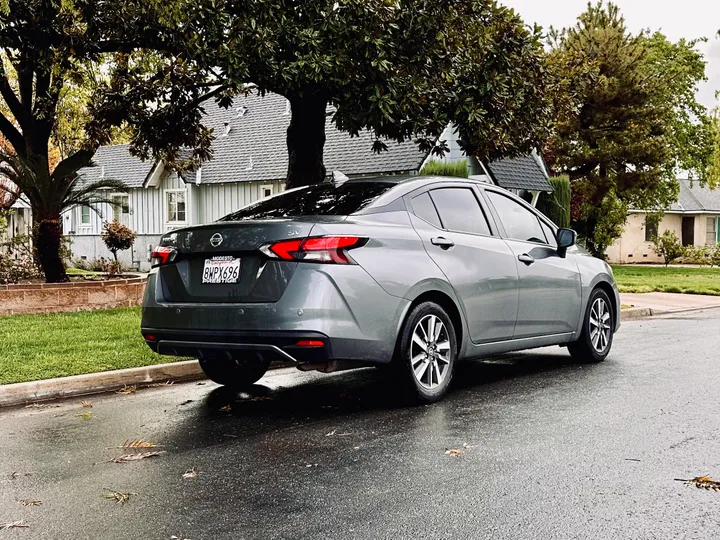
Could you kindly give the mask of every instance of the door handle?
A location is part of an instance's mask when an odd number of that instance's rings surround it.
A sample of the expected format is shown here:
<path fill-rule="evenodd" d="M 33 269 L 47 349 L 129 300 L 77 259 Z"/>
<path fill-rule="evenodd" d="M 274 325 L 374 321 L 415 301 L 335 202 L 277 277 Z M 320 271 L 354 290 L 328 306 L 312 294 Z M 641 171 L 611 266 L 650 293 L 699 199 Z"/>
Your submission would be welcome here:
<path fill-rule="evenodd" d="M 531 256 L 527 254 L 522 254 L 518 256 L 518 261 L 522 262 L 528 266 L 532 265 L 535 261 L 535 259 Z"/>
<path fill-rule="evenodd" d="M 445 250 L 447 250 L 455 246 L 454 241 L 443 237 L 439 237 L 433 238 L 431 240 L 432 245 L 438 246 Z"/>

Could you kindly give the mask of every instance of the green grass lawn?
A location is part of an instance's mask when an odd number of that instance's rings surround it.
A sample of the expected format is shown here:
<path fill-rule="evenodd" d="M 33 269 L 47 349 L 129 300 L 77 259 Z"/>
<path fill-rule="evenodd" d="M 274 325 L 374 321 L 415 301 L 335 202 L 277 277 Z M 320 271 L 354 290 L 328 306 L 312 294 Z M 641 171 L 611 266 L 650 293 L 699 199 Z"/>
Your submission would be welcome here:
<path fill-rule="evenodd" d="M 140 318 L 140 308 L 123 308 L 110 310 L 42 315 L 19 315 L 0 318 L 0 384 L 6 384 L 118 369 L 151 365 L 173 361 L 173 357 L 162 357 L 152 352 L 145 344 L 139 330 Z"/>
<path fill-rule="evenodd" d="M 616 281 L 620 292 L 631 293 L 665 292 L 694 294 L 715 295 L 720 296 L 720 268 L 710 268 L 706 267 L 700 268 L 669 267 L 619 266 L 613 266 Z"/>

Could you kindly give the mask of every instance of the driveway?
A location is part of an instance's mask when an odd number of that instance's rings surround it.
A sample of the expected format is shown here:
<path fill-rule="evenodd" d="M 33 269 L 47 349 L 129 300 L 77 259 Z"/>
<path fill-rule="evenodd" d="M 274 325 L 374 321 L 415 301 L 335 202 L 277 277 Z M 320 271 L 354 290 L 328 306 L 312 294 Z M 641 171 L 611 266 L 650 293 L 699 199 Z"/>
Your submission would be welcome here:
<path fill-rule="evenodd" d="M 45 408 L 23 408 L 0 412 L 0 522 L 23 520 L 30 528 L 0 531 L 0 539 L 66 540 L 209 539 L 513 539 L 718 538 L 720 494 L 674 481 L 707 474 L 720 478 L 720 331 L 719 311 L 625 323 L 608 361 L 601 365 L 573 366 L 564 350 L 556 348 L 465 363 L 459 368 L 453 390 L 441 404 L 410 408 L 396 402 L 379 369 L 323 376 L 282 370 L 264 378 L 253 397 L 233 395 L 210 383 L 177 385 L 140 390 L 136 394 L 93 397 L 91 409 L 76 399 Z M 127 463 L 107 462 L 123 454 L 158 450 L 166 454 Z M 158 449 L 128 450 L 113 448 L 138 438 L 163 445 Z M 108 490 L 134 494 L 125 505 L 103 498 Z M 37 506 L 20 504 L 29 498 L 42 502 Z"/>

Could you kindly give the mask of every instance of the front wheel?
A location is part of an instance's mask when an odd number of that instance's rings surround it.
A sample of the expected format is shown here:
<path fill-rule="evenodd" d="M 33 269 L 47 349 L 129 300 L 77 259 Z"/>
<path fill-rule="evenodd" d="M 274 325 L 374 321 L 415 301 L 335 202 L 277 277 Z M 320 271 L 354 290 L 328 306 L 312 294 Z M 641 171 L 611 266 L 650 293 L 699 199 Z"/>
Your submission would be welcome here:
<path fill-rule="evenodd" d="M 263 357 L 260 353 L 245 359 L 209 358 L 199 360 L 200 366 L 208 378 L 215 383 L 237 389 L 245 389 L 250 387 L 264 376 L 269 368 L 271 362 Z"/>
<path fill-rule="evenodd" d="M 608 355 L 612 346 L 614 330 L 614 315 L 611 302 L 607 294 L 601 289 L 595 289 L 591 295 L 583 322 L 580 338 L 575 342 L 569 344 L 568 349 L 571 355 L 577 362 L 586 363 L 596 363 L 604 361 Z"/>
<path fill-rule="evenodd" d="M 396 356 L 393 362 L 401 381 L 417 401 L 428 403 L 436 402 L 446 393 L 454 374 L 457 350 L 456 334 L 449 316 L 438 304 L 427 302 L 414 307 L 403 326 Z"/>

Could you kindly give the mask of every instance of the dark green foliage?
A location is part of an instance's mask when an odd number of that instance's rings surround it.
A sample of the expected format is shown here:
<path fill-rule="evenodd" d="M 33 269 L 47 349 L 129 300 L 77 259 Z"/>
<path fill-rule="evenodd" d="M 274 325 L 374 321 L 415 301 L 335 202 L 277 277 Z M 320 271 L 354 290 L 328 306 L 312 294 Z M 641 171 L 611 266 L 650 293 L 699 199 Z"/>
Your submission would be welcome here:
<path fill-rule="evenodd" d="M 428 161 L 419 174 L 429 176 L 443 176 L 464 178 L 468 178 L 469 174 L 467 160 L 455 162 Z"/>
<path fill-rule="evenodd" d="M 633 34 L 628 29 L 616 5 L 599 2 L 592 5 L 580 16 L 577 25 L 551 34 L 550 70 L 553 74 L 553 88 L 556 112 L 553 133 L 546 147 L 546 158 L 553 171 L 569 174 L 572 185 L 572 221 L 593 254 L 601 257 L 607 248 L 621 233 L 630 208 L 653 210 L 667 208 L 678 195 L 677 170 L 687 170 L 695 178 L 706 180 L 713 141 L 712 124 L 705 108 L 696 99 L 696 87 L 705 76 L 705 62 L 694 41 L 671 42 L 660 32 Z"/>
<path fill-rule="evenodd" d="M 541 193 L 536 207 L 559 227 L 566 228 L 570 227 L 571 188 L 569 178 L 566 174 L 558 177 L 553 177 L 549 179 L 554 191 L 551 193 Z"/>

